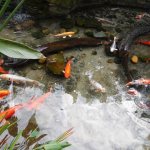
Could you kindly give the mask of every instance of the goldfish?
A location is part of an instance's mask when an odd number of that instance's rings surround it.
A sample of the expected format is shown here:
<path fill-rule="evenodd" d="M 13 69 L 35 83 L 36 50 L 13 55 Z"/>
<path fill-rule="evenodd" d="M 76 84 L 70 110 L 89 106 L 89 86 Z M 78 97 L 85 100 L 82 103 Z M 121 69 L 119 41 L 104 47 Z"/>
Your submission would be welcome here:
<path fill-rule="evenodd" d="M 150 85 L 150 79 L 146 79 L 140 78 L 142 79 L 135 80 L 127 83 L 126 86 L 139 85 Z"/>
<path fill-rule="evenodd" d="M 150 46 L 150 41 L 149 41 L 140 40 L 136 42 L 139 44 L 141 44 L 145 45 Z"/>
<path fill-rule="evenodd" d="M 56 37 L 61 37 L 66 38 L 67 36 L 71 37 L 76 33 L 71 31 L 69 32 L 64 32 L 59 34 L 53 35 Z"/>
<path fill-rule="evenodd" d="M 20 104 L 16 105 L 10 108 L 9 108 L 6 110 L 2 112 L 0 112 L 0 118 L 4 116 L 4 120 L 5 118 L 6 120 L 10 118 L 14 115 L 16 111 L 22 108 L 26 108 L 30 110 L 35 109 L 37 109 L 42 102 L 44 102 L 45 99 L 49 96 L 51 92 L 48 92 L 44 94 L 43 95 L 36 99 L 33 99 L 33 97 L 30 101 Z"/>
<path fill-rule="evenodd" d="M 0 79 L 7 80 L 8 81 L 12 81 L 16 83 L 22 83 L 30 85 L 43 86 L 44 86 L 44 85 L 37 81 L 31 79 L 16 75 L 8 74 L 2 74 L 1 76 L 0 74 Z"/>
<path fill-rule="evenodd" d="M 8 74 L 8 71 L 4 70 L 4 68 L 0 66 L 0 73 L 4 74 Z"/>
<path fill-rule="evenodd" d="M 5 97 L 10 94 L 10 91 L 8 90 L 0 90 L 0 99 Z"/>
<path fill-rule="evenodd" d="M 64 74 L 65 78 L 69 78 L 71 75 L 71 66 L 72 60 L 69 60 L 66 65 L 65 67 Z"/>
<path fill-rule="evenodd" d="M 5 120 L 6 118 L 6 120 L 10 118 L 14 115 L 16 111 L 22 108 L 24 106 L 21 104 L 17 104 L 19 105 L 15 105 L 14 107 L 9 108 L 6 110 L 2 112 L 0 112 L 0 117 L 3 117 L 3 115 Z"/>

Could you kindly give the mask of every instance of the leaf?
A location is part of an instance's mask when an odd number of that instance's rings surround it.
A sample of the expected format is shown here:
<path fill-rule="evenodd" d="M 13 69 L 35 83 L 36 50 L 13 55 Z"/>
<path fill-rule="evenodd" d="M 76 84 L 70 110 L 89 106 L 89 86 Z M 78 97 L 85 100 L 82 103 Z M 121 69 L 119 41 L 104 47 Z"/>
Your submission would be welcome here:
<path fill-rule="evenodd" d="M 48 150 L 62 150 L 62 149 L 67 147 L 70 146 L 71 146 L 71 144 L 67 142 L 61 142 L 63 143 L 52 141 L 46 144 L 44 144 L 34 149 L 35 150 L 43 150 L 41 149 Z"/>
<path fill-rule="evenodd" d="M 18 120 L 16 120 L 16 121 L 10 124 L 6 124 L 1 126 L 0 129 L 0 135 L 6 130 L 10 127 L 14 125 Z"/>
<path fill-rule="evenodd" d="M 14 147 L 16 143 L 21 136 L 23 131 L 20 131 L 15 138 L 11 143 L 9 147 L 9 150 L 14 150 Z"/>
<path fill-rule="evenodd" d="M 29 137 L 30 138 L 35 138 L 39 135 L 39 131 L 36 129 L 32 131 Z"/>
<path fill-rule="evenodd" d="M 0 129 L 0 135 L 6 130 L 8 129 L 10 125 L 8 124 L 1 126 Z"/>
<path fill-rule="evenodd" d="M 8 56 L 9 57 L 15 58 L 26 59 L 39 59 L 44 56 L 43 55 L 41 52 L 40 52 L 25 45 L 17 42 L 14 42 L 14 41 L 2 38 L 0 38 L 0 53 L 1 53 Z"/>

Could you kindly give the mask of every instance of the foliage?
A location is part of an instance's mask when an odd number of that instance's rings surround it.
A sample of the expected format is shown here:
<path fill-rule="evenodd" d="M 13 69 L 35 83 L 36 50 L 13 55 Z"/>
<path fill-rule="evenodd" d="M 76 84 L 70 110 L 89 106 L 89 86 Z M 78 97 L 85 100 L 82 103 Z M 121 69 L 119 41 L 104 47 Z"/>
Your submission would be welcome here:
<path fill-rule="evenodd" d="M 14 41 L 2 38 L 0 38 L 0 53 L 1 53 L 8 56 L 9 57 L 17 58 L 26 59 L 38 59 L 42 57 L 43 56 L 40 52 L 33 49 L 27 46 L 26 46 L 23 44 L 16 42 L 14 42 Z"/>
<path fill-rule="evenodd" d="M 44 144 L 41 145 L 35 148 L 34 150 L 40 150 L 44 148 L 46 150 L 61 150 L 66 147 L 70 146 L 71 144 L 67 142 L 63 142 L 63 140 L 64 140 L 68 137 L 73 133 L 71 128 L 70 130 L 69 128 L 69 130 L 65 132 L 60 136 L 54 140 L 53 141 L 49 141 Z M 0 140 L 0 148 L 1 150 L 3 146 L 4 148 L 4 150 L 13 150 L 17 148 L 16 144 L 17 144 L 18 141 L 22 135 L 23 131 L 19 131 L 17 135 L 13 139 L 9 145 L 7 142 L 9 138 L 7 134 L 4 138 L 1 139 L 3 140 Z M 16 123 L 18 121 L 16 121 L 12 123 L 5 122 L 7 123 L 3 124 L 2 122 L 4 117 L 3 115 L 3 118 L 0 118 L 0 136 L 8 129 Z M 39 136 L 39 132 L 36 127 L 36 129 L 33 130 L 28 137 L 27 137 L 25 142 L 21 143 L 19 147 L 22 147 L 23 147 L 26 142 L 31 138 L 37 138 Z M 24 148 L 20 148 L 22 149 Z"/>
<path fill-rule="evenodd" d="M 25 0 L 21 0 L 20 2 L 16 7 L 9 15 L 4 21 L 2 25 L 0 27 L 0 31 L 2 31 L 7 24 L 17 11 L 22 5 L 23 4 Z M 11 1 L 12 0 L 6 0 L 3 6 L 0 11 L 0 17 L 2 17 L 3 16 Z"/>
<path fill-rule="evenodd" d="M 8 56 L 8 57 L 24 59 L 39 59 L 43 56 L 40 52 L 33 49 L 20 43 L 14 42 L 10 40 L 4 39 L 1 38 L 0 41 L 0 53 L 1 53 Z M 0 27 L 0 31 L 2 31 L 6 25 L 7 25 L 10 20 L 14 15 L 20 7 L 21 7 L 25 0 L 21 0 L 16 7 L 9 15 L 4 21 Z M 5 2 L 0 10 L 0 19 L 3 16 L 12 0 L 5 0 Z"/>

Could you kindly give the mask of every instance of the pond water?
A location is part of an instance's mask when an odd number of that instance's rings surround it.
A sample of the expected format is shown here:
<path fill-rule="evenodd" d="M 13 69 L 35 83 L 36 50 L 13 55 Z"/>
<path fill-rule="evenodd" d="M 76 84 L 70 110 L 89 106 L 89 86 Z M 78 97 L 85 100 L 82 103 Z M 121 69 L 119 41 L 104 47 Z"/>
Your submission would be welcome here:
<path fill-rule="evenodd" d="M 41 95 L 51 87 L 53 88 L 51 95 L 43 102 L 37 110 L 22 109 L 16 112 L 14 116 L 9 121 L 19 120 L 15 126 L 7 132 L 12 137 L 16 135 L 19 130 L 24 130 L 23 136 L 20 140 L 20 144 L 32 130 L 38 127 L 41 135 L 48 134 L 37 143 L 42 143 L 56 138 L 62 133 L 70 128 L 74 127 L 74 133 L 67 140 L 73 145 L 67 149 L 74 150 L 102 150 L 106 149 L 111 150 L 120 150 L 124 149 L 135 150 L 150 149 L 150 121 L 146 118 L 141 118 L 143 110 L 138 107 L 135 102 L 141 99 L 128 95 L 125 87 L 126 79 L 123 73 L 122 66 L 114 63 L 108 63 L 108 59 L 111 59 L 105 55 L 103 46 L 87 48 L 75 48 L 64 52 L 65 58 L 73 56 L 78 60 L 72 63 L 72 75 L 70 79 L 65 79 L 62 77 L 55 76 L 46 72 L 44 65 L 41 65 L 36 62 L 33 62 L 21 68 L 12 69 L 12 73 L 28 77 L 37 81 L 44 83 L 46 88 L 31 87 L 11 85 L 5 85 L 5 81 L 1 86 L 2 88 L 5 86 L 12 89 L 14 93 L 6 98 L 7 103 L 10 107 L 30 100 L 33 96 L 37 97 Z M 35 26 L 28 30 L 14 32 L 14 29 L 5 29 L 1 34 L 2 37 L 6 37 L 20 42 L 20 41 L 34 47 L 46 43 L 58 40 L 52 35 L 62 30 L 59 25 L 59 19 L 55 20 L 42 20 L 38 22 L 40 26 Z M 122 8 L 109 9 L 89 11 L 89 15 L 97 14 L 98 18 L 102 16 L 100 12 L 105 12 L 102 17 L 107 14 L 108 10 L 113 11 L 109 14 L 114 14 L 118 17 L 113 20 L 117 23 L 117 27 L 127 29 L 131 26 L 127 19 L 130 15 L 133 21 L 135 15 L 141 12 L 140 11 L 132 10 L 127 10 Z M 130 68 L 139 70 L 141 76 L 145 78 L 150 78 L 149 63 L 139 63 L 137 64 L 130 64 Z M 92 90 L 92 86 L 89 81 L 90 77 L 106 88 L 106 93 L 98 93 Z M 36 31 L 41 29 L 41 26 L 50 30 L 50 33 L 39 39 L 32 36 L 32 31 Z M 141 46 L 133 45 L 132 48 L 135 53 L 149 53 L 149 48 Z M 107 30 L 115 35 L 120 34 L 115 31 L 116 27 L 107 26 Z M 83 37 L 85 29 L 79 27 L 77 37 Z M 36 145 L 31 142 L 26 145 L 27 149 L 31 149 Z M 126 20 L 126 24 L 119 21 L 120 18 Z M 97 53 L 96 55 L 91 54 L 93 51 Z M 145 40 L 150 36 L 144 36 Z M 81 12 L 77 15 L 85 14 Z M 150 113 L 148 109 L 145 113 Z M 126 16 L 124 12 L 128 12 Z"/>

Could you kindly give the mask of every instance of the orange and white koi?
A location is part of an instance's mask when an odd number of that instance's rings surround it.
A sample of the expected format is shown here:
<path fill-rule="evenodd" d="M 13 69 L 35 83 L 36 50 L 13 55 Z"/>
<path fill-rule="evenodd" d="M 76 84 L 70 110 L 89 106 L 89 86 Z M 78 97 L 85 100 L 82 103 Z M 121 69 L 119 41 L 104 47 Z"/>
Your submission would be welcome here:
<path fill-rule="evenodd" d="M 65 32 L 54 35 L 56 37 L 61 37 L 66 38 L 67 36 L 71 37 L 76 33 L 71 31 L 69 32 Z"/>
<path fill-rule="evenodd" d="M 7 72 L 3 67 L 0 66 L 0 73 L 4 74 L 8 74 L 8 70 Z"/>
<path fill-rule="evenodd" d="M 0 99 L 5 97 L 9 95 L 11 92 L 8 90 L 0 90 Z"/>
<path fill-rule="evenodd" d="M 20 83 L 28 84 L 29 85 L 44 86 L 43 84 L 35 80 L 34 80 L 20 76 L 16 75 L 8 74 L 2 74 L 1 76 L 0 74 L 0 79 L 7 80 L 8 81 L 12 81 L 19 84 Z"/>
<path fill-rule="evenodd" d="M 65 78 L 69 78 L 71 75 L 71 66 L 72 60 L 69 60 L 66 65 L 65 67 L 64 74 Z"/>
<path fill-rule="evenodd" d="M 135 80 L 127 83 L 126 86 L 139 85 L 150 85 L 150 79 L 146 79 L 140 78 L 142 79 Z"/>

